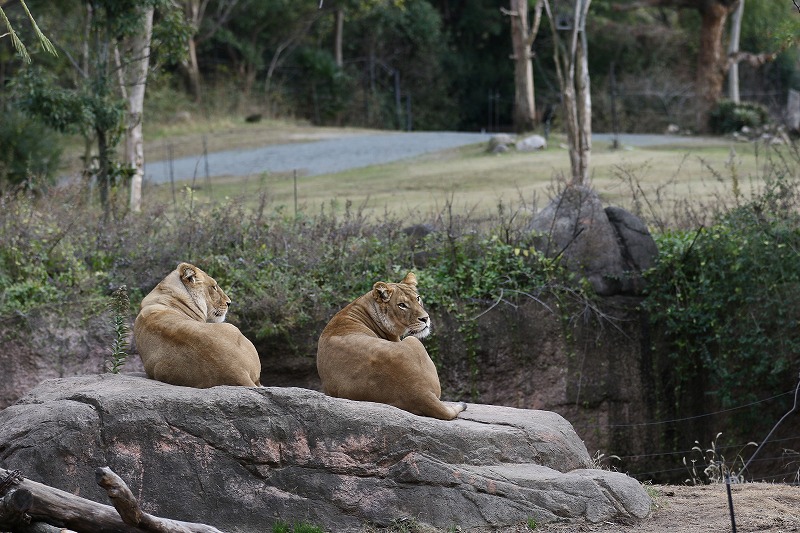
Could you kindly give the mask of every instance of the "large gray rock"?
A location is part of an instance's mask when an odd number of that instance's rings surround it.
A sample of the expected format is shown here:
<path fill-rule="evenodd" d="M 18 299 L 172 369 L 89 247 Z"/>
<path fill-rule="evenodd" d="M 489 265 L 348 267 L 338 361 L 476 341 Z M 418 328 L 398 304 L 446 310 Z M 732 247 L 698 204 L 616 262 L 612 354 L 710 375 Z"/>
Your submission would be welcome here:
<path fill-rule="evenodd" d="M 542 150 L 547 147 L 547 142 L 545 138 L 539 135 L 531 135 L 516 142 L 516 150 L 522 152 L 530 152 Z"/>
<path fill-rule="evenodd" d="M 653 265 L 658 252 L 655 242 L 643 222 L 636 216 L 621 208 L 615 207 L 604 208 L 600 198 L 594 190 L 581 186 L 569 186 L 533 218 L 530 229 L 538 234 L 537 247 L 550 257 L 561 256 L 567 267 L 585 277 L 591 284 L 596 293 L 602 296 L 611 296 L 619 294 L 632 295 L 640 294 L 644 286 L 640 273 Z"/>
<path fill-rule="evenodd" d="M 416 416 L 390 406 L 332 398 L 308 389 L 220 387 L 203 390 L 177 387 L 138 377 L 106 374 L 88 377 L 50 380 L 42 383 L 16 404 L 0 412 L 0 466 L 22 470 L 26 477 L 103 503 L 107 497 L 94 483 L 94 468 L 108 465 L 127 482 L 147 512 L 174 519 L 207 523 L 230 532 L 267 532 L 275 521 L 308 522 L 333 531 L 359 531 L 365 523 L 383 525 L 407 516 L 436 527 L 500 526 L 523 522 L 530 517 L 542 522 L 564 517 L 594 521 L 646 517 L 651 500 L 637 481 L 622 474 L 592 469 L 586 449 L 566 420 L 551 412 L 471 404 L 455 421 L 442 421 Z"/>

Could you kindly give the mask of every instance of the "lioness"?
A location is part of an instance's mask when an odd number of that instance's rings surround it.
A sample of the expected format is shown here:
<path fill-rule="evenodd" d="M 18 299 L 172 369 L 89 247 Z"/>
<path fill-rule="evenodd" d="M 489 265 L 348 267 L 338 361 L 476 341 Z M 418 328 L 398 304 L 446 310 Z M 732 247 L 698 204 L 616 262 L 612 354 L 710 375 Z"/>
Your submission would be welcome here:
<path fill-rule="evenodd" d="M 188 263 L 181 263 L 144 298 L 134 324 L 134 339 L 147 375 L 152 379 L 176 385 L 204 388 L 222 385 L 260 386 L 261 364 L 255 347 L 233 324 L 223 323 L 231 301 L 213 279 L 200 269 Z"/>
<path fill-rule="evenodd" d="M 318 343 L 317 366 L 324 392 L 330 396 L 389 404 L 412 413 L 447 420 L 453 419 L 466 408 L 466 404 L 449 405 L 440 401 L 441 389 L 436 368 L 419 339 L 427 336 L 431 328 L 430 316 L 425 312 L 418 294 L 416 276 L 410 271 L 400 283 L 376 282 L 371 291 L 352 302 L 334 316 L 323 331 Z"/>

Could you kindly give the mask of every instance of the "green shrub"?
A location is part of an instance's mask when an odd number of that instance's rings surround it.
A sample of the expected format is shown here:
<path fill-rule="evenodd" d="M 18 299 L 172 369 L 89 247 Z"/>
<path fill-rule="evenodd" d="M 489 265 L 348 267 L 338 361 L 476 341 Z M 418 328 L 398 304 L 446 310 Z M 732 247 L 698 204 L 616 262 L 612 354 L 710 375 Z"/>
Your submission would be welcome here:
<path fill-rule="evenodd" d="M 301 522 L 292 526 L 284 521 L 279 521 L 273 525 L 272 533 L 325 533 L 322 528 Z"/>
<path fill-rule="evenodd" d="M 744 127 L 755 128 L 768 124 L 769 116 L 766 108 L 759 104 L 746 102 L 737 103 L 730 100 L 723 100 L 719 101 L 716 107 L 711 111 L 709 119 L 712 132 L 720 134 L 730 133 L 739 131 Z"/>
<path fill-rule="evenodd" d="M 800 266 L 796 254 L 800 247 L 800 217 L 795 209 L 775 201 L 788 193 L 787 183 L 775 182 L 760 198 L 724 213 L 712 226 L 693 231 L 670 231 L 657 236 L 660 253 L 658 264 L 647 276 L 649 287 L 645 306 L 659 330 L 664 354 L 672 364 L 679 398 L 682 393 L 690 394 L 698 379 L 706 384 L 705 398 L 727 408 L 762 392 L 781 390 L 795 379 L 796 372 L 786 372 L 800 363 Z"/>
<path fill-rule="evenodd" d="M 12 110 L 3 113 L 3 118 L 0 122 L 0 185 L 23 185 L 30 189 L 35 189 L 53 183 L 59 167 L 62 150 L 58 135 L 41 123 L 21 113 Z"/>

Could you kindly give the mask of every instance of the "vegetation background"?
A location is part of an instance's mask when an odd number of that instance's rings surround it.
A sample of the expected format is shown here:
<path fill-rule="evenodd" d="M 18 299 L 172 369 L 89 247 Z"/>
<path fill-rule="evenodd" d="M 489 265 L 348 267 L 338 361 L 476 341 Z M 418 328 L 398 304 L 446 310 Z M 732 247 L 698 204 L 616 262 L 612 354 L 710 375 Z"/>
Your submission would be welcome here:
<path fill-rule="evenodd" d="M 33 51 L 30 66 L 18 58 L 9 39 L 0 39 L 0 82 L 3 119 L 0 123 L 0 315 L 5 320 L 0 339 L 6 347 L 25 345 L 44 352 L 53 365 L 82 355 L 61 338 L 62 331 L 85 331 L 82 342 L 115 346 L 114 364 L 120 364 L 119 287 L 128 287 L 131 320 L 140 300 L 181 259 L 199 264 L 238 296 L 234 321 L 257 341 L 279 338 L 284 345 L 380 280 L 399 280 L 408 268 L 417 269 L 431 313 L 449 313 L 466 341 L 465 359 L 474 358 L 475 317 L 503 299 L 515 304 L 532 297 L 556 305 L 568 340 L 576 322 L 601 303 L 588 284 L 536 249 L 528 224 L 540 201 L 562 188 L 558 86 L 552 64 L 552 44 L 544 30 L 533 47 L 537 107 L 552 141 L 542 154 L 496 157 L 475 146 L 403 163 L 313 179 L 308 188 L 336 193 L 329 198 L 308 196 L 297 213 L 290 209 L 287 176 L 260 175 L 208 189 L 182 187 L 176 196 L 159 187 L 146 188 L 142 213 L 130 211 L 127 199 L 128 170 L 118 144 L 124 129 L 124 106 L 115 81 L 116 38 L 137 30 L 124 15 L 130 6 L 154 5 L 153 45 L 143 124 L 150 147 L 190 139 L 204 132 L 215 148 L 249 146 L 302 125 L 392 129 L 511 130 L 514 87 L 509 18 L 492 2 L 423 1 L 311 2 L 260 1 L 168 2 L 33 0 L 27 3 L 60 54 Z M 798 144 L 776 129 L 790 89 L 800 89 L 796 36 L 800 15 L 787 0 L 748 1 L 742 28 L 742 48 L 775 52 L 775 59 L 756 69 L 742 65 L 742 97 L 752 103 L 741 120 L 720 121 L 720 132 L 748 125 L 771 134 L 768 142 L 736 144 L 730 139 L 701 148 L 684 144 L 634 152 L 597 149 L 593 181 L 605 200 L 626 207 L 646 221 L 659 245 L 659 262 L 647 275 L 649 291 L 637 304 L 650 329 L 658 386 L 651 391 L 663 421 L 734 409 L 723 429 L 698 421 L 664 425 L 659 448 L 685 452 L 695 439 L 707 445 L 721 429 L 736 444 L 761 439 L 789 405 L 753 403 L 775 396 L 787 399 L 797 381 L 800 308 Z M 588 26 L 594 131 L 661 132 L 670 124 L 691 129 L 700 14 L 695 10 L 651 9 L 619 12 L 611 0 L 593 0 Z M 423 209 L 398 208 L 391 193 L 411 176 L 421 185 L 451 183 Z M 797 482 L 798 423 L 791 419 L 779 479 Z M 98 146 L 107 146 L 111 165 L 104 210 L 96 202 Z M 7 1 L 0 5 L 28 45 L 37 40 L 19 3 Z M 687 469 L 660 472 L 663 480 L 684 481 Z M 335 38 L 340 12 L 345 15 L 340 59 Z M 390 191 L 374 204 L 366 203 L 372 187 Z M 426 238 L 406 230 L 413 222 L 433 230 Z M 57 186 L 59 175 L 74 178 Z"/>

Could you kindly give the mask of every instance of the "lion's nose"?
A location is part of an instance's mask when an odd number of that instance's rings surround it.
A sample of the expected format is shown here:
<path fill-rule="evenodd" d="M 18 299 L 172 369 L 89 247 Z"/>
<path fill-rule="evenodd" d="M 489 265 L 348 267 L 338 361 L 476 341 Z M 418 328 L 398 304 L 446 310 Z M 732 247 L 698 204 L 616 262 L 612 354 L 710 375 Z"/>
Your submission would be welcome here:
<path fill-rule="evenodd" d="M 429 320 L 429 316 L 422 316 L 424 317 L 419 317 L 419 320 L 422 322 L 427 324 Z"/>

